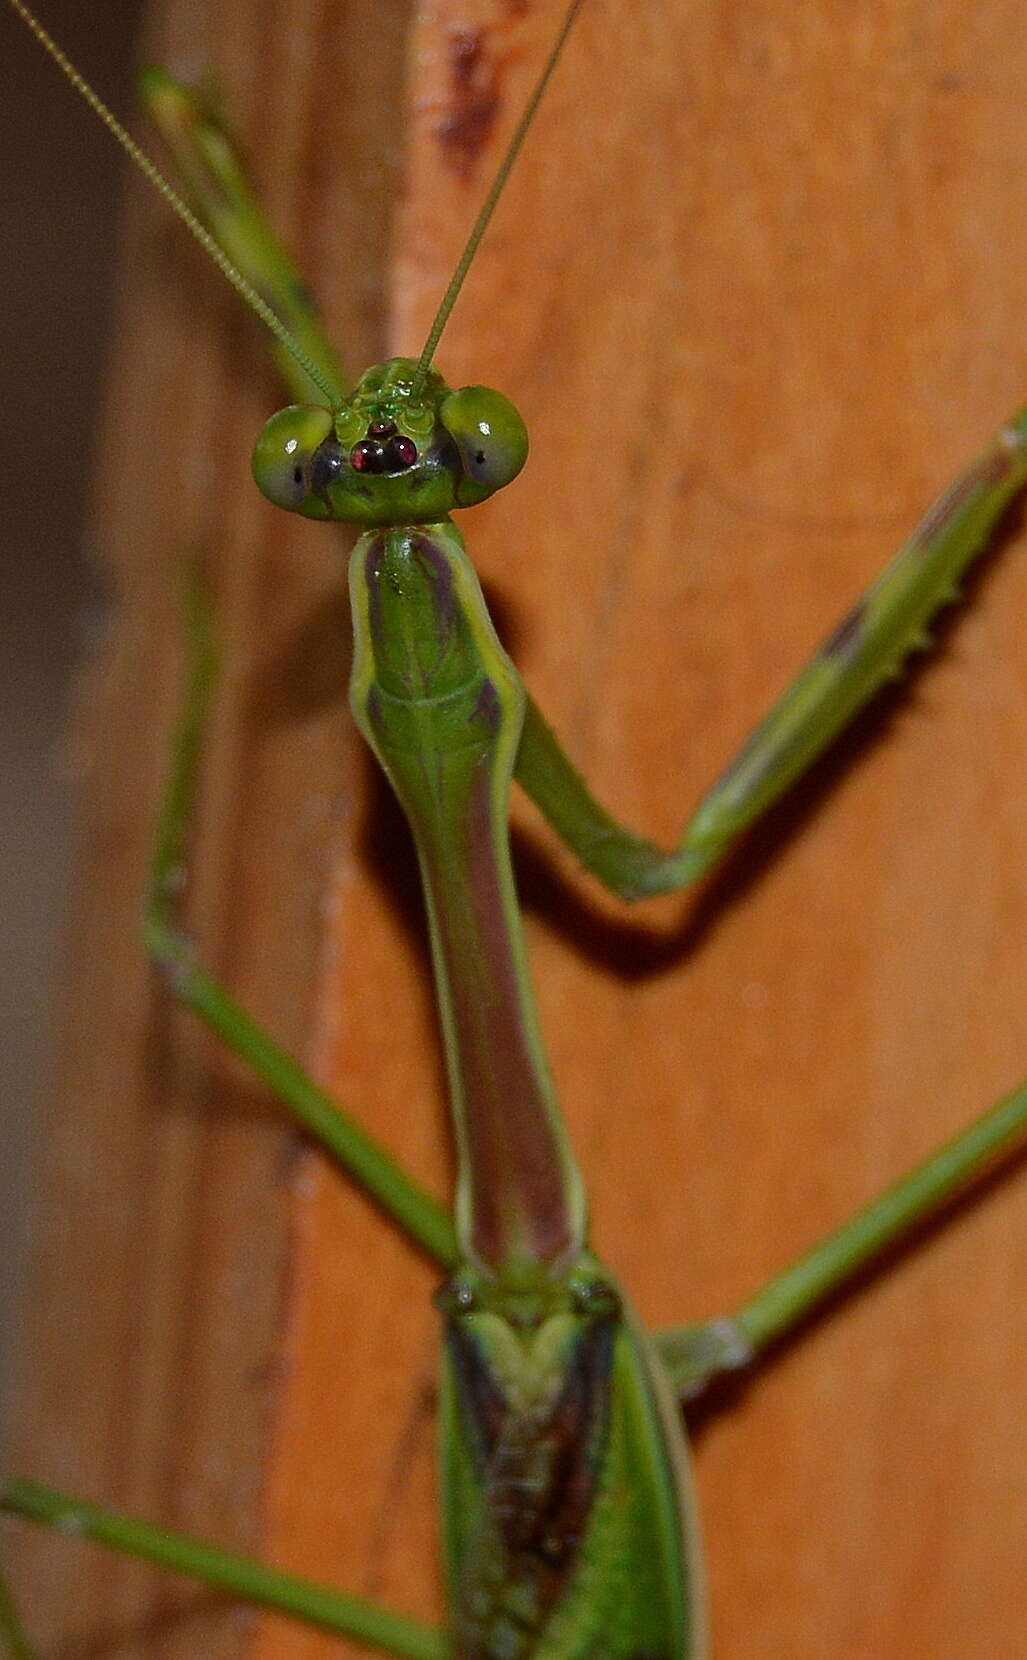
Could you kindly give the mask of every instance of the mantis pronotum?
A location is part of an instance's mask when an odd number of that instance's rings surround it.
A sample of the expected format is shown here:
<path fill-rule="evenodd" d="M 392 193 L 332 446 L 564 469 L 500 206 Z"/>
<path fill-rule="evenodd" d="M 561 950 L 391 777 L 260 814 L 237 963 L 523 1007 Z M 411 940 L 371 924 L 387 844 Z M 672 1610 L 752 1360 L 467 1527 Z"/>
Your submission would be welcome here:
<path fill-rule="evenodd" d="M 533 670 L 534 683 L 550 708 L 563 686 L 565 729 L 580 732 L 581 755 L 600 740 L 612 746 L 607 795 L 624 788 L 623 774 L 641 739 L 627 718 L 648 715 L 654 730 L 632 818 L 651 822 L 642 798 L 653 788 L 654 756 L 667 756 L 668 771 L 694 763 L 690 734 L 702 728 L 696 783 L 700 787 L 791 667 L 794 667 L 858 586 L 819 597 L 849 543 L 864 581 L 879 562 L 882 544 L 898 541 L 947 469 L 923 460 L 915 486 L 898 488 L 896 450 L 914 442 L 923 423 L 949 418 L 951 400 L 939 380 L 950 361 L 935 349 L 918 353 L 900 306 L 908 301 L 913 320 L 931 283 L 911 281 L 907 220 L 924 227 L 911 205 L 918 168 L 908 161 L 926 120 L 920 106 L 894 101 L 889 79 L 877 111 L 867 82 L 868 53 L 893 70 L 901 51 L 888 55 L 871 30 L 847 33 L 844 14 L 816 6 L 794 20 L 748 10 L 738 17 L 738 37 L 715 43 L 711 23 L 735 16 L 729 11 L 659 6 L 635 9 L 632 43 L 643 57 L 660 42 L 664 55 L 651 65 L 657 83 L 636 104 L 626 101 L 623 35 L 617 35 L 616 18 L 599 4 L 579 54 L 584 83 L 591 85 L 602 125 L 576 104 L 570 84 L 554 95 L 549 127 L 537 138 L 536 161 L 525 160 L 521 188 L 540 229 L 561 238 L 552 263 L 574 296 L 568 319 L 556 322 L 543 301 L 541 318 L 517 349 L 556 402 L 551 426 L 534 443 L 547 519 L 558 501 L 562 526 L 556 534 L 570 554 L 577 537 L 587 545 L 581 575 L 573 581 L 557 550 L 538 579 L 559 619 L 551 655 Z M 597 1226 L 607 1253 L 637 1288 L 655 1321 L 681 1314 L 682 1282 L 699 1280 L 693 1312 L 728 1304 L 942 1134 L 940 1097 L 967 1060 L 977 1074 L 986 1061 L 996 1072 L 985 1086 L 977 1076 L 943 1127 L 949 1129 L 1011 1084 L 1023 1069 L 1015 1015 L 1023 969 L 1015 947 L 1020 901 L 1017 859 L 1022 842 L 1012 819 L 1016 795 L 999 794 L 998 768 L 982 752 L 998 726 L 1015 754 L 1020 702 L 976 713 L 968 724 L 969 759 L 945 764 L 933 709 L 947 678 L 956 678 L 974 637 L 975 615 L 950 662 L 926 677 L 913 708 L 932 710 L 932 722 L 901 714 L 889 730 L 889 743 L 870 747 L 863 766 L 771 860 L 764 845 L 765 887 L 721 882 L 701 914 L 696 951 L 679 976 L 654 974 L 656 966 L 683 965 L 690 931 L 678 929 L 675 909 L 657 913 L 666 920 L 670 943 L 646 945 L 645 923 L 618 936 L 593 927 L 586 944 L 612 957 L 613 978 L 628 1002 L 615 1014 L 606 982 L 589 988 L 599 1023 L 579 1055 L 568 1050 L 583 991 L 557 979 L 543 1005 L 557 1072 L 572 1115 L 594 1112 L 594 1128 L 575 1122 L 586 1168 L 593 1141 L 607 1139 L 612 1175 L 593 1200 Z M 714 1508 L 711 1540 L 718 1653 L 891 1653 L 900 1637 L 912 1652 L 1002 1651 L 995 1627 L 986 1636 L 977 1601 L 1014 1610 L 1019 1574 L 999 1587 L 1003 1564 L 1014 1566 L 1023 1510 L 1013 1493 L 1006 1554 L 993 1527 L 991 1500 L 963 1495 L 972 1513 L 986 1508 L 988 1537 L 979 1548 L 955 1520 L 955 1498 L 939 1499 L 935 1476 L 926 1475 L 917 1541 L 931 1547 L 913 1552 L 907 1541 L 912 1530 L 912 1465 L 903 1464 L 899 1478 L 898 1544 L 883 1545 L 867 1516 L 876 1521 L 881 1484 L 866 1480 L 868 1454 L 853 1451 L 857 1416 L 879 1414 L 878 1430 L 933 1417 L 938 1396 L 917 1391 L 912 1405 L 884 1404 L 856 1364 L 906 1380 L 923 1377 L 923 1361 L 916 1358 L 909 1323 L 930 1302 L 944 1267 L 976 1288 L 1002 1266 L 1013 1283 L 1014 1244 L 997 1260 L 995 1242 L 981 1246 L 981 1263 L 974 1271 L 955 1265 L 955 1244 L 938 1245 L 943 1259 L 935 1269 L 908 1264 L 906 1276 L 925 1275 L 931 1292 L 878 1286 L 849 1316 L 851 1355 L 821 1373 L 813 1395 L 845 1397 L 842 1427 L 823 1427 L 824 1443 L 817 1443 L 818 1412 L 792 1420 L 784 1395 L 802 1361 L 790 1361 L 762 1381 L 764 1412 L 779 1413 L 779 1460 L 771 1480 L 750 1452 L 745 1473 L 750 1497 L 744 1511 L 729 1511 L 734 1418 L 725 1418 L 710 1432 L 708 1510 Z M 815 1187 L 828 1173 L 804 1151 L 797 1159 L 792 1127 L 806 1097 L 835 1154 L 860 1133 L 860 1106 L 870 1120 L 871 1147 L 879 1136 L 912 1133 L 913 1114 L 923 1114 L 923 1133 L 883 1168 L 883 1154 L 864 1151 L 863 1174 L 846 1202 L 835 1187 L 815 1227 L 801 1228 L 793 1212 L 807 1178 Z M 952 123 L 961 92 L 957 51 L 940 22 L 926 44 L 910 16 L 902 39 L 930 67 L 932 97 L 944 101 L 946 125 L 929 135 L 941 145 L 924 145 L 923 174 L 957 207 L 964 201 L 946 169 L 955 167 L 958 145 Z M 817 546 L 805 549 L 795 581 L 817 586 L 817 623 L 796 651 L 783 636 L 789 624 L 783 603 L 769 619 L 763 567 L 767 546 L 791 549 L 805 531 Z M 974 216 L 956 220 L 969 233 L 958 263 L 961 279 L 976 285 L 968 316 L 986 316 L 993 325 L 1000 298 L 1014 314 L 1018 292 L 1008 264 L 990 250 L 988 260 L 972 263 L 968 250 L 998 239 L 997 221 L 981 236 L 979 181 L 972 175 Z M 777 182 L 805 179 L 805 194 L 779 208 L 776 238 L 756 206 L 758 180 L 745 170 L 732 192 L 721 182 L 731 154 L 759 137 L 760 166 L 772 155 L 775 128 L 783 133 Z M 857 1496 L 834 1494 L 842 1513 L 834 1556 L 819 1518 L 808 1541 L 793 1537 L 809 1499 L 803 1495 L 802 1477 L 823 1481 L 824 1457 L 843 1448 L 843 1459 Z M 614 336 L 634 380 L 605 421 L 596 440 L 594 367 L 582 369 L 582 391 L 571 392 L 588 341 Z M 685 435 L 685 465 L 676 462 L 672 487 L 660 473 L 650 492 L 638 499 L 639 439 L 652 436 L 638 408 L 659 408 L 656 389 L 666 394 L 674 413 L 660 417 L 658 451 L 668 430 Z M 753 678 L 762 625 L 776 633 L 770 682 L 747 704 L 745 719 L 724 710 L 738 688 L 727 679 L 709 635 L 722 631 Z M 641 172 L 666 181 L 696 153 L 706 190 L 692 178 L 676 236 L 673 217 L 653 221 L 634 195 Z M 498 291 L 509 306 L 516 296 L 508 261 L 515 251 L 498 238 L 465 320 L 494 343 Z M 761 263 L 784 243 L 788 257 L 776 274 L 793 291 L 809 280 L 810 270 L 831 289 L 831 301 L 806 320 L 806 331 L 787 309 L 776 327 L 771 309 L 771 274 Z M 887 363 L 892 378 L 877 388 L 883 438 L 860 448 L 868 427 L 866 408 L 853 413 L 855 390 L 867 378 L 867 358 L 890 317 L 898 320 Z M 522 50 L 536 62 L 556 19 L 533 18 L 530 38 L 520 6 L 490 9 L 504 30 L 485 38 L 505 75 L 504 48 Z M 1022 374 L 1014 351 L 1001 359 L 1004 380 L 946 457 L 954 463 L 1021 395 Z M 1009 836 L 1011 856 L 1006 887 L 970 894 L 956 888 L 990 835 Z M 828 80 L 819 89 L 830 113 L 821 123 L 800 115 L 794 102 L 815 50 L 830 42 Z M 700 662 L 691 685 L 673 688 L 668 659 L 657 659 L 656 629 L 665 630 L 678 597 L 683 602 L 676 653 Z M 835 222 L 823 217 L 830 184 L 845 176 L 863 213 L 849 243 L 838 243 Z M 498 547 L 506 524 L 515 550 L 541 537 L 513 507 L 505 521 L 500 498 L 472 545 Z M 798 965 L 800 924 L 814 933 L 810 951 L 833 982 L 822 1013 L 809 1013 L 813 994 Z M 740 586 L 734 602 L 755 586 L 760 616 L 747 616 L 715 598 L 709 616 L 695 623 L 702 585 L 731 580 Z M 926 1439 L 939 1455 L 939 1467 L 971 1465 L 963 1432 L 956 1434 L 951 1419 L 935 1417 Z M 719 1199 L 711 1199 L 702 1139 L 681 1096 L 692 1096 L 702 1129 L 717 1144 L 731 1174 Z M 893 786 L 908 765 L 910 798 L 890 797 L 883 820 L 871 820 L 862 792 L 883 768 Z M 806 461 L 805 483 L 783 498 L 785 440 L 780 452 L 767 447 L 777 417 Z M 870 865 L 892 862 L 876 901 L 868 901 L 867 873 L 849 855 L 842 818 L 847 790 L 852 842 L 869 842 Z M 627 1227 L 628 1211 L 643 1213 L 646 1244 L 659 1236 L 663 1268 L 646 1283 Z M 612 1038 L 632 1037 L 655 1069 L 631 1109 L 624 1092 L 636 1087 L 636 1061 L 615 1062 Z M 665 1107 L 670 1117 L 650 1146 L 649 1163 L 633 1169 L 628 1132 L 643 1134 L 647 1114 Z M 330 1483 L 346 1482 L 346 1530 L 356 1529 L 362 1477 L 344 1457 L 335 1464 Z M 788 1158 L 772 1175 L 747 1150 L 787 1124 Z M 881 239 L 890 230 L 898 253 L 886 299 L 872 299 L 866 286 L 882 260 Z M 666 353 L 631 351 L 648 313 L 658 314 L 672 344 Z M 625 649 L 619 629 L 635 613 L 642 629 L 618 705 L 612 669 L 631 654 Z M 882 1298 L 897 1305 L 897 1337 L 867 1360 Z M 573 474 L 569 452 L 583 440 L 580 472 L 592 481 L 592 500 L 564 495 L 563 466 Z M 980 1311 L 984 1323 L 970 1350 L 992 1350 L 1009 1339 L 994 1309 Z M 789 1618 L 767 1608 L 774 1587 L 787 1574 L 804 1602 Z M 599 674 L 612 702 L 603 705 L 594 689 L 576 695 L 574 657 Z M 366 1019 L 354 1002 L 352 945 L 346 983 L 353 1047 L 367 1038 Z M 411 1565 L 402 1537 L 388 1529 L 385 1558 L 409 1584 Z M 515 619 L 529 621 L 512 574 L 516 555 L 492 567 L 517 610 Z M 396 1081 L 382 1075 L 347 1084 L 346 1096 L 394 1094 Z M 597 472 L 597 447 L 605 464 L 634 486 L 617 516 L 607 471 Z M 376 1407 L 361 1411 L 354 1379 L 340 1402 L 337 1418 L 352 1407 L 367 1439 L 368 1419 L 379 1415 Z M 577 193 L 586 191 L 581 157 L 593 160 L 601 187 L 589 214 Z M 723 268 L 709 258 L 737 220 L 745 220 L 731 259 Z M 627 153 L 632 193 L 622 198 L 611 188 L 610 166 Z M 554 136 L 569 124 L 574 169 L 554 167 Z M 1018 189 L 1023 149 L 1010 137 L 1006 157 L 1010 200 Z M 665 538 L 674 557 L 648 592 L 643 587 L 653 557 Z M 870 186 L 861 171 L 879 150 L 891 165 L 885 171 L 888 188 Z M 786 1028 L 779 1076 L 771 1075 L 768 1034 L 774 1025 Z M 668 1178 L 673 1197 L 669 1215 L 652 1212 L 653 1181 Z M 361 943 L 368 930 L 362 907 L 368 901 L 346 884 L 346 897 L 358 919 L 350 923 Z M 1023 1480 L 1013 1461 L 1003 1461 L 995 1490 L 1010 1505 L 1010 1483 Z M 767 939 L 784 941 L 779 983 L 766 974 Z M 743 413 L 725 419 L 728 393 L 753 380 Z M 987 1595 L 960 1596 L 960 1584 L 974 1573 L 992 1575 Z M 684 785 L 677 778 L 667 794 L 668 832 L 679 818 Z M 925 1591 L 925 1575 L 941 1556 L 948 1562 L 942 1591 Z M 816 168 L 797 174 L 796 154 L 816 135 Z M 946 969 L 938 967 L 945 935 L 960 935 L 960 947 Z M 936 812 L 927 810 L 925 771 L 943 784 Z M 447 338 L 447 362 L 456 383 L 463 367 L 460 345 Z M 610 108 L 634 110 L 627 131 L 611 129 Z M 510 388 L 509 376 L 485 370 L 478 360 L 464 378 L 493 378 Z M 625 573 L 624 543 L 639 546 L 642 568 Z M 1008 36 L 1001 34 L 1001 51 L 990 56 L 1012 78 Z M 996 625 L 1014 632 L 1016 602 L 1008 598 Z M 713 317 L 723 322 L 727 345 L 707 347 Z M 912 136 L 895 115 L 896 108 L 921 111 Z M 911 954 L 913 1002 L 896 989 Z M 982 1366 L 956 1392 L 962 1416 Z M 730 1236 L 730 1260 L 720 1269 L 711 1260 L 715 1247 Z M 570 934 L 584 931 L 592 899 L 574 912 Z M 842 293 L 852 308 L 828 330 L 824 311 L 838 310 Z M 873 962 L 869 990 L 856 990 L 856 967 Z M 387 1034 L 383 1072 L 396 1063 L 394 1032 Z M 949 338 L 951 319 L 943 317 L 927 344 Z M 674 297 L 680 295 L 693 332 L 682 317 L 668 318 Z M 348 1577 L 343 1569 L 302 1564 L 323 1577 Z M 951 868 L 944 865 L 946 843 L 956 836 L 960 845 Z M 700 1062 L 696 1049 L 705 1031 L 714 1053 Z M 955 384 L 966 382 L 966 354 L 952 368 Z M 874 905 L 876 926 L 861 933 L 862 912 Z M 622 313 L 615 298 L 617 269 L 628 299 Z M 1001 989 L 1003 955 L 1010 961 L 1005 1011 Z M 315 1510 L 314 1529 L 329 1543 L 324 1513 Z M 345 1292 L 347 1318 L 360 1330 L 360 1315 Z M 757 1251 L 762 1270 L 742 1264 L 742 1253 Z M 828 363 L 845 392 L 827 388 L 832 376 L 817 366 Z M 615 1245 L 609 1236 L 621 1211 L 623 1238 Z M 959 674 L 962 697 L 981 684 Z M 985 819 L 978 831 L 973 808 L 984 797 Z M 798 390 L 820 396 L 815 416 Z M 404 1338 L 390 1333 L 383 1345 L 395 1353 Z M 518 657 L 531 656 L 534 639 L 519 643 Z M 556 958 L 558 945 L 542 942 L 540 954 Z M 914 1089 L 909 1053 L 920 1050 Z M 1003 1019 L 985 1036 L 996 1003 Z M 742 1123 L 731 1122 L 740 1099 L 746 1107 Z M 706 195 L 713 197 L 708 219 L 698 211 Z M 922 254 L 928 274 L 945 268 Z M 746 487 L 728 481 L 748 467 Z M 436 132 L 439 112 L 429 109 L 429 132 Z M 843 172 L 852 157 L 862 158 L 851 177 Z M 713 1276 L 726 1274 L 714 1292 L 704 1287 Z M 1010 1360 L 1005 1381 L 1008 1388 L 1018 1376 Z M 720 721 L 728 722 L 728 737 L 713 736 Z M 887 1452 L 899 1460 L 907 1437 Z M 650 681 L 637 680 L 639 655 Z M 1010 135 L 997 120 L 984 130 Z M 726 1477 L 722 1509 L 716 1476 Z M 582 652 L 579 628 L 594 642 Z M 849 1181 L 851 1173 L 830 1173 L 831 1181 Z M 966 797 L 950 799 L 964 779 Z M 757 1530 L 767 1530 L 763 1546 L 754 1543 Z M 923 860 L 919 892 L 914 861 Z M 624 241 L 625 221 L 638 240 Z M 992 271 L 1003 271 L 997 296 Z M 948 1337 L 931 1340 L 932 1356 Z M 932 193 L 932 213 L 945 219 Z M 830 1340 L 818 1334 L 814 1353 Z M 908 169 L 895 169 L 896 150 Z M 895 496 L 883 499 L 885 478 Z M 277 1484 L 272 1509 L 282 1508 Z M 799 340 L 809 356 L 797 361 Z M 899 27 L 889 7 L 888 29 Z M 846 1341 L 832 1326 L 830 1341 Z"/>

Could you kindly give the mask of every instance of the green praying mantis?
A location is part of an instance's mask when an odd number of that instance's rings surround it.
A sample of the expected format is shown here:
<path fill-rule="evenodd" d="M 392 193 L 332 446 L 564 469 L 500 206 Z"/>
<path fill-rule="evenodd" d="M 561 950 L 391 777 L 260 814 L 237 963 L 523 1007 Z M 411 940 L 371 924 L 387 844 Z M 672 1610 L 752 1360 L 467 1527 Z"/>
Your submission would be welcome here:
<path fill-rule="evenodd" d="M 692 1650 L 697 1650 L 697 1638 L 688 1638 L 684 1636 L 685 1620 L 684 1615 L 679 1614 L 674 1617 L 678 1622 L 673 1632 L 665 1638 L 671 1647 L 674 1648 L 674 1652 L 688 1652 L 685 1643 L 692 1642 Z M 591 1329 L 602 1335 L 602 1331 L 606 1330 L 606 1321 L 611 1315 L 611 1311 L 608 1306 L 604 1306 L 596 1319 L 596 1325 Z M 757 1633 L 753 1633 L 752 1643 L 755 1648 L 755 1643 L 764 1642 L 767 1647 L 764 1652 L 773 1652 L 773 1648 L 770 1647 L 770 1643 L 774 1640 L 772 1632 L 769 1636 L 766 1631 L 761 1638 Z M 674 1572 L 668 1572 L 661 1584 L 670 1585 L 670 1586 L 680 1584 L 680 1575 L 675 1575 Z M 590 1295 L 597 1295 L 593 1285 L 591 1291 L 585 1286 L 578 1285 L 577 1290 L 582 1296 L 586 1305 Z M 853 636 L 853 629 L 849 628 L 848 634 L 844 634 L 840 636 L 841 644 L 846 644 L 846 641 L 851 641 L 851 636 Z M 753 981 L 750 985 L 750 991 L 752 991 L 752 998 L 758 1000 L 758 984 Z M 659 1511 L 659 1494 L 650 1494 L 654 1502 L 654 1507 L 655 1511 Z M 995 478 L 992 478 L 992 489 L 997 482 L 997 461 L 995 461 Z M 1015 445 L 1007 445 L 1007 452 L 1014 456 L 1015 450 Z M 650 1558 L 655 1554 L 660 1554 L 653 1546 L 649 1551 Z M 456 1318 L 458 1311 L 454 1308 L 450 1308 L 451 1317 Z M 599 1361 L 592 1355 L 591 1365 L 599 1366 Z M 664 1517 L 664 1521 L 667 1525 L 671 1535 L 674 1530 L 667 1522 L 667 1517 Z M 607 1299 L 599 1292 L 599 1300 L 602 1304 Z M 456 1574 L 456 1579 L 460 1580 L 462 1576 L 460 1568 Z M 494 652 L 494 648 L 489 641 L 488 648 L 488 652 Z M 697 1627 L 693 1621 L 689 1628 L 694 1632 Z M 464 1477 L 456 1476 L 450 1478 L 454 1481 L 459 1481 Z M 370 601 L 364 605 L 370 615 Z M 466 1638 L 469 1647 L 473 1647 L 473 1643 L 471 1643 L 471 1638 Z M 674 1623 L 670 1614 L 667 1614 L 667 1619 L 670 1623 Z M 357 610 L 360 614 L 360 599 L 358 599 Z M 660 428 L 660 443 L 662 443 L 662 428 Z M 489 662 L 497 661 L 493 657 L 489 656 Z M 597 1607 L 602 1610 L 602 1602 L 598 1602 Z M 394 770 L 397 763 L 394 759 L 392 763 Z M 475 1314 L 475 1310 L 471 1310 L 471 1319 Z M 609 446 L 610 445 L 604 445 L 604 454 Z M 645 1647 L 643 1652 L 649 1652 L 649 1648 Z M 585 1291 L 589 1291 L 589 1295 L 584 1295 Z M 667 1534 L 663 1534 L 659 1537 L 667 1537 Z M 601 1616 L 606 1620 L 607 1614 Z M 644 1638 L 643 1642 L 647 1642 L 648 1638 Z M 674 1592 L 669 1592 L 669 1595 L 674 1595 Z M 675 1268 L 680 1267 L 680 1265 L 675 1265 Z M 365 720 L 369 719 L 365 714 Z M 463 1296 L 463 1291 L 459 1294 Z M 367 633 L 364 638 L 367 639 Z M 762 1084 L 762 1078 L 759 1083 Z M 662 1158 L 659 1163 L 662 1164 Z M 570 1204 L 568 1208 L 572 1208 Z M 598 1337 L 596 1341 L 600 1341 Z"/>

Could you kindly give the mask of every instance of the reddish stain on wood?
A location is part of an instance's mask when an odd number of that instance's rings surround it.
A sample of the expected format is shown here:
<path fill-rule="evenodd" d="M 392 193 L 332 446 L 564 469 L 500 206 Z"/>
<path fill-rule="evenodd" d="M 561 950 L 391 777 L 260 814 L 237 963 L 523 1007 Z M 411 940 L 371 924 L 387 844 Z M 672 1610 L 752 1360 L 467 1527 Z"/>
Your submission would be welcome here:
<path fill-rule="evenodd" d="M 438 136 L 446 165 L 465 182 L 473 176 L 480 155 L 492 135 L 501 106 L 498 84 L 501 62 L 488 51 L 486 29 L 455 28 L 451 32 L 449 45 L 450 112 L 438 127 Z"/>

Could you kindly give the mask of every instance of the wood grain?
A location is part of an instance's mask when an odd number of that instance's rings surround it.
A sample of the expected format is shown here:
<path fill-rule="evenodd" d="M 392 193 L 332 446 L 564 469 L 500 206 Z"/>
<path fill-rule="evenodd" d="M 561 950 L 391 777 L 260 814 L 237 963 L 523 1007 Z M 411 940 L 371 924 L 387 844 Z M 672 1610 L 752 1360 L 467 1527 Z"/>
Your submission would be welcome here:
<path fill-rule="evenodd" d="M 777 3 L 592 0 L 439 355 L 447 379 L 494 382 L 519 402 L 534 437 L 530 465 L 512 490 L 463 521 L 508 644 L 575 757 L 615 809 L 666 838 L 780 686 L 849 604 L 947 478 L 1026 394 L 1027 50 L 1022 3 Z M 527 807 L 517 808 L 521 883 L 553 1066 L 592 1193 L 596 1241 L 654 1325 L 725 1309 L 1027 1072 L 1026 572 L 1016 518 L 961 615 L 942 626 L 939 656 L 879 706 L 701 894 L 622 915 L 580 879 Z M 259 1546 L 277 1561 L 422 1613 L 437 1607 L 432 1498 L 433 1274 L 311 1154 L 284 1176 L 274 1119 L 205 1052 L 184 1062 L 175 1023 L 176 1064 L 221 1080 L 202 1113 L 145 1091 L 148 1165 L 133 1151 L 127 1201 L 105 1200 L 86 1244 L 88 1305 L 129 1257 L 116 1340 L 46 1306 L 45 1405 L 64 1426 L 36 1470 L 87 1464 L 90 1490 Z M 191 444 L 165 463 L 185 520 L 171 525 L 153 437 L 101 494 L 110 543 L 166 576 L 176 546 L 212 548 L 230 604 L 231 665 L 211 758 L 196 926 L 237 988 L 292 1040 L 300 1029 L 312 918 L 328 919 L 315 1048 L 320 1073 L 439 1192 L 448 1180 L 440 1072 L 409 851 L 384 794 L 323 703 L 329 560 L 312 535 L 214 483 L 213 458 L 242 475 L 245 423 L 262 399 L 241 367 L 247 333 L 174 237 L 148 231 L 147 259 L 173 277 L 156 298 L 128 301 L 128 325 L 162 326 L 144 372 L 128 345 L 115 381 L 129 406 L 184 412 Z M 717 1660 L 874 1660 L 892 1654 L 983 1660 L 1022 1646 L 1027 1468 L 1022 1436 L 1027 1244 L 1022 1169 L 838 1308 L 696 1426 Z M 414 350 L 561 11 L 556 0 L 439 0 L 419 7 L 409 46 L 406 170 L 388 285 L 351 269 L 357 232 L 337 204 L 338 176 L 386 124 L 366 106 L 349 140 L 332 123 L 367 80 L 334 31 L 397 22 L 392 7 L 207 7 L 200 39 L 233 78 L 233 104 L 255 151 L 269 133 L 264 180 L 307 264 L 317 263 L 339 334 L 386 302 L 386 349 Z M 94 1081 L 105 1039 L 124 1036 L 137 807 L 151 805 L 157 746 L 139 722 L 139 689 L 175 641 L 146 611 L 119 626 L 112 675 L 129 702 L 126 735 L 94 769 L 100 801 L 92 837 L 105 876 L 84 899 L 90 1003 L 69 1051 L 77 1105 L 96 1089 L 125 1111 L 144 1051 Z M 338 1653 L 336 1643 L 268 1619 L 206 1638 L 206 1598 L 108 1590 L 125 1572 L 95 1558 L 52 1622 L 70 1654 L 219 1652 L 286 1660 Z M 155 1290 L 139 1295 L 141 1241 L 162 1260 Z M 60 1542 L 60 1573 L 78 1575 L 76 1547 Z M 68 1416 L 70 1395 L 84 1391 L 93 1416 Z M 257 1445 L 238 1477 L 232 1441 Z M 246 734 L 220 775 L 227 731 Z M 240 1517 L 259 1484 L 259 1527 Z M 270 79 L 270 30 L 285 83 Z M 300 872 L 283 896 L 278 861 Z M 178 38 L 200 25 L 183 5 Z"/>

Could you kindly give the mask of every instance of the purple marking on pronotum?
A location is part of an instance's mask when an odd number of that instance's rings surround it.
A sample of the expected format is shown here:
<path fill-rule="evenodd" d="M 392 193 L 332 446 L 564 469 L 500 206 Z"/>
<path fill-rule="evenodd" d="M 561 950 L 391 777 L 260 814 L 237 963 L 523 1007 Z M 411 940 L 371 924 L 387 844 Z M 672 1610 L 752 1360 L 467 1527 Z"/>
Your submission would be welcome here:
<path fill-rule="evenodd" d="M 449 847 L 429 850 L 432 883 L 438 895 L 437 919 L 452 999 L 456 1057 L 465 1109 L 464 1128 L 469 1180 L 472 1247 L 481 1261 L 497 1267 L 514 1254 L 548 1262 L 560 1258 L 573 1243 L 564 1171 L 564 1152 L 558 1137 L 548 1083 L 532 1045 L 528 1024 L 533 1012 L 525 1006 L 503 894 L 493 819 L 492 778 L 484 765 L 471 776 L 459 821 L 449 820 Z M 463 845 L 452 847 L 454 835 Z"/>
<path fill-rule="evenodd" d="M 416 532 L 409 535 L 407 544 L 409 556 L 417 558 L 428 568 L 434 581 L 433 602 L 436 618 L 447 635 L 451 632 L 460 608 L 455 595 L 452 563 L 433 538 L 423 533 Z"/>
<path fill-rule="evenodd" d="M 482 684 L 476 700 L 473 718 L 486 726 L 493 733 L 498 732 L 502 716 L 502 709 L 498 693 L 493 681 L 485 679 Z"/>
<path fill-rule="evenodd" d="M 455 592 L 451 564 L 436 542 L 424 533 L 395 529 L 375 533 L 369 537 L 364 566 L 368 606 L 369 629 L 373 648 L 380 667 L 386 662 L 396 664 L 399 654 L 395 637 L 390 638 L 383 605 L 383 590 L 388 583 L 401 581 L 404 568 L 418 564 L 430 589 L 432 610 L 436 625 L 436 645 L 439 656 L 445 652 L 459 616 L 459 602 Z M 409 696 L 416 697 L 422 694 L 423 687 L 409 687 Z"/>
<path fill-rule="evenodd" d="M 854 655 L 864 637 L 867 608 L 866 599 L 861 599 L 851 609 L 832 632 L 821 648 L 819 655 L 823 658 L 837 658 Z"/>
<path fill-rule="evenodd" d="M 364 566 L 365 574 L 365 586 L 368 597 L 369 631 L 372 641 L 381 639 L 385 631 L 382 612 L 379 581 L 385 550 L 386 532 L 375 532 L 368 535 Z"/>

